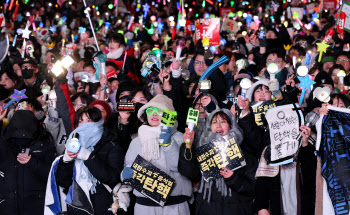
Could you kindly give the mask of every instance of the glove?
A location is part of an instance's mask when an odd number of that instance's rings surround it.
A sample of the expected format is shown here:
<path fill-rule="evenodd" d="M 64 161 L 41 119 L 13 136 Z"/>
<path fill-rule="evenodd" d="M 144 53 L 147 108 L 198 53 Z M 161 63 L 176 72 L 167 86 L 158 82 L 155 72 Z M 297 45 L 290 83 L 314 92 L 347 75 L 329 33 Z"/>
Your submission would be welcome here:
<path fill-rule="evenodd" d="M 87 149 L 83 147 L 81 147 L 79 152 L 78 153 L 78 154 L 77 158 L 83 160 L 87 160 L 89 157 L 91 153 L 92 152 Z"/>
<path fill-rule="evenodd" d="M 272 93 L 273 96 L 274 94 L 274 96 L 279 94 L 280 90 L 279 89 L 279 83 L 277 79 L 273 79 L 275 80 L 272 80 L 268 82 L 269 89 Z"/>
<path fill-rule="evenodd" d="M 72 159 L 74 158 L 70 158 L 67 153 L 67 151 L 66 149 L 63 157 L 63 161 L 64 163 L 68 163 L 74 160 Z"/>
<path fill-rule="evenodd" d="M 169 146 L 171 142 L 171 133 L 173 129 L 173 127 L 169 127 L 167 128 L 163 128 L 161 129 L 161 133 L 159 137 L 159 139 L 162 139 L 163 141 L 163 143 L 158 144 L 164 146 Z"/>
<path fill-rule="evenodd" d="M 334 33 L 332 37 L 332 38 L 335 43 L 335 44 L 339 44 L 343 41 L 339 38 L 338 33 Z"/>
<path fill-rule="evenodd" d="M 123 171 L 122 172 L 122 176 L 123 180 L 131 179 L 133 176 L 133 170 L 129 167 L 125 167 Z"/>

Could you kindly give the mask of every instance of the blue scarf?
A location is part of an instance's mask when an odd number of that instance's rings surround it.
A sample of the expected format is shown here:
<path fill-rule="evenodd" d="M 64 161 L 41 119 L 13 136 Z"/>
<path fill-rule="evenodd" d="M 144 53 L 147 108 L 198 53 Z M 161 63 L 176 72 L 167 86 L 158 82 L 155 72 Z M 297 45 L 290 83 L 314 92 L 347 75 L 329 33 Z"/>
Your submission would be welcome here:
<path fill-rule="evenodd" d="M 87 149 L 92 152 L 94 149 L 94 147 L 98 142 L 101 138 L 103 133 L 103 125 L 104 121 L 102 118 L 101 120 L 97 122 L 93 122 L 85 123 L 76 128 L 69 136 L 69 139 L 71 139 L 74 133 L 79 133 L 79 142 L 81 146 Z M 81 164 L 81 168 L 86 172 L 88 176 L 88 180 L 90 180 L 91 181 L 93 185 L 91 189 L 91 193 L 94 194 L 96 191 L 95 187 L 98 181 L 90 172 L 84 163 L 84 160 L 77 159 L 75 162 L 77 162 Z"/>

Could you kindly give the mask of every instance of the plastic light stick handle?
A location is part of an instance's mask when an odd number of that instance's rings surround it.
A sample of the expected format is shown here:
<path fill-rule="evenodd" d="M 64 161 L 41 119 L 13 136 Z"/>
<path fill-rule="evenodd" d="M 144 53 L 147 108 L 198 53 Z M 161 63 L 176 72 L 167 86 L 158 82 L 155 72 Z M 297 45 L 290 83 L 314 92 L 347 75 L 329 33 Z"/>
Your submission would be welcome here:
<path fill-rule="evenodd" d="M 13 99 L 5 105 L 1 113 L 2 113 L 16 100 Z"/>
<path fill-rule="evenodd" d="M 344 84 L 344 76 L 339 76 L 339 82 L 342 84 Z"/>
<path fill-rule="evenodd" d="M 275 74 L 270 73 L 270 81 L 274 80 L 275 78 Z"/>
<path fill-rule="evenodd" d="M 47 97 L 47 94 L 43 94 L 42 100 L 45 101 L 46 101 Z"/>
<path fill-rule="evenodd" d="M 182 47 L 181 46 L 177 46 L 176 53 L 176 59 L 179 60 L 181 55 L 182 49 Z"/>
<path fill-rule="evenodd" d="M 131 16 L 129 23 L 127 28 L 128 28 L 129 31 L 130 29 L 130 28 L 134 20 L 134 16 Z"/>
<path fill-rule="evenodd" d="M 12 45 L 14 48 L 17 40 L 17 34 L 16 34 L 12 44 Z"/>
<path fill-rule="evenodd" d="M 304 99 L 305 93 L 305 88 L 303 87 L 299 102 L 299 104 L 301 107 Z"/>
<path fill-rule="evenodd" d="M 21 56 L 23 60 L 26 50 L 26 40 L 24 39 L 22 48 L 23 50 L 22 54 L 21 55 Z M 24 48 L 23 49 L 23 47 L 24 47 Z"/>
<path fill-rule="evenodd" d="M 91 21 L 90 15 L 88 11 L 86 11 L 86 15 L 89 21 L 91 29 L 94 29 L 94 28 Z M 92 31 L 95 42 L 96 46 L 97 46 L 97 50 L 100 51 L 98 43 L 96 38 L 95 31 L 93 30 Z M 86 7 L 86 3 L 85 0 L 83 0 L 84 4 L 85 8 Z"/>
<path fill-rule="evenodd" d="M 190 122 L 188 123 L 188 127 L 192 133 L 193 130 L 195 125 L 195 123 L 191 122 Z M 190 139 L 186 139 L 186 144 L 189 144 L 190 143 Z"/>

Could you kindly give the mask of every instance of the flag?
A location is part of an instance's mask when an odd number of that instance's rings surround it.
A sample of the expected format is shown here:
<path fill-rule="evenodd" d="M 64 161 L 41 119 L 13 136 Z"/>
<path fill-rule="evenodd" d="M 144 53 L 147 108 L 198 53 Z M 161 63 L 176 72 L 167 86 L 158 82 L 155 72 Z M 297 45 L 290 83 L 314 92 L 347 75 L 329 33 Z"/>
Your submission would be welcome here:
<path fill-rule="evenodd" d="M 350 162 L 350 110 L 345 108 L 337 108 L 328 106 L 329 110 L 328 115 L 324 116 L 322 122 L 322 131 L 318 130 L 321 134 L 321 141 L 319 147 L 319 155 L 322 160 L 322 164 L 321 173 L 326 182 L 328 193 L 333 205 L 335 215 L 345 214 L 349 214 L 349 210 L 350 192 L 348 191 L 350 187 L 350 170 L 349 166 Z"/>

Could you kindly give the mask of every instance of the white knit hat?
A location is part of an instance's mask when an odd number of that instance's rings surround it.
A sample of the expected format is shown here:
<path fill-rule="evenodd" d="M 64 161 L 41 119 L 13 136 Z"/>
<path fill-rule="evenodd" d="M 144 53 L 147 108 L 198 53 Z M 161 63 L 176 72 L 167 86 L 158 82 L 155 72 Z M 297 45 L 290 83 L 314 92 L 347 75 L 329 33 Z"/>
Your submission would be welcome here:
<path fill-rule="evenodd" d="M 172 100 L 166 96 L 162 94 L 158 94 L 146 104 L 142 106 L 139 110 L 137 115 L 140 120 L 142 121 L 142 119 L 140 119 L 141 116 L 145 111 L 148 107 L 154 107 L 159 108 L 163 110 L 168 109 L 172 111 L 175 111 Z"/>
<path fill-rule="evenodd" d="M 251 102 L 253 101 L 253 92 L 256 87 L 257 86 L 261 84 L 266 85 L 264 86 L 268 86 L 268 84 L 269 80 L 267 79 L 262 79 L 258 81 L 253 84 L 248 90 L 246 95 L 246 99 L 247 97 L 250 103 Z"/>

